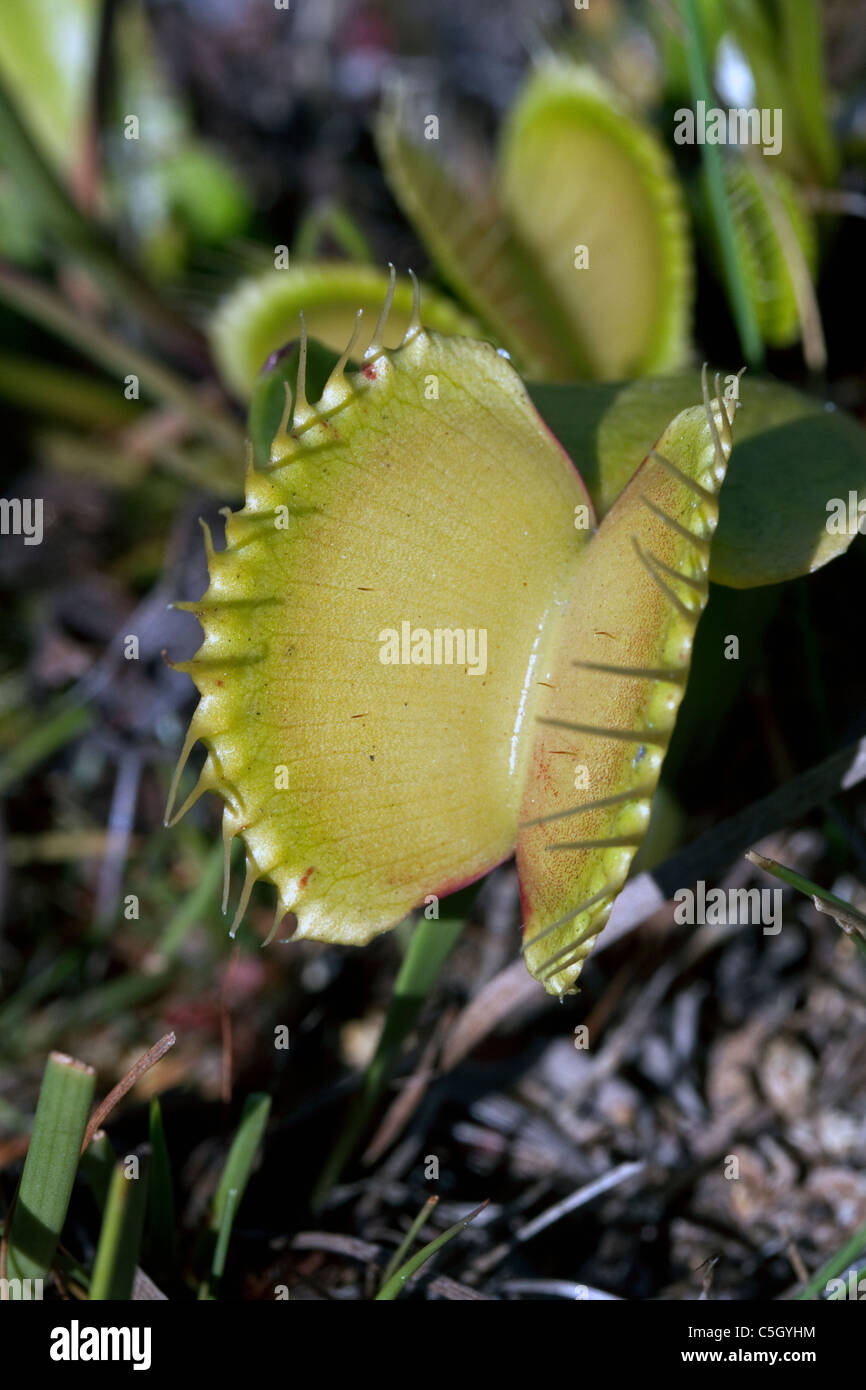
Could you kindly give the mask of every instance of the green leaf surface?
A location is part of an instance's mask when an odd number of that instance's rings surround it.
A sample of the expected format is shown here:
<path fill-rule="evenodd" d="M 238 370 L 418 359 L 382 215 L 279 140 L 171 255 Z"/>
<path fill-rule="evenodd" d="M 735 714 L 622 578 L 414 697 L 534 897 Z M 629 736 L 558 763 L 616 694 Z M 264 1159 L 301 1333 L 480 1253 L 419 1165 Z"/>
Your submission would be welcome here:
<path fill-rule="evenodd" d="M 710 579 L 737 589 L 784 581 L 816 570 L 848 549 L 854 533 L 828 531 L 828 502 L 835 498 L 847 506 L 850 490 L 866 498 L 866 432 L 849 414 L 772 380 L 745 376 L 740 380 L 735 442 L 721 507 L 721 517 L 711 556 Z M 600 519 L 608 511 L 670 419 L 696 398 L 699 387 L 698 373 L 686 373 L 616 385 L 576 385 L 528 384 L 536 407 L 579 468 Z"/>

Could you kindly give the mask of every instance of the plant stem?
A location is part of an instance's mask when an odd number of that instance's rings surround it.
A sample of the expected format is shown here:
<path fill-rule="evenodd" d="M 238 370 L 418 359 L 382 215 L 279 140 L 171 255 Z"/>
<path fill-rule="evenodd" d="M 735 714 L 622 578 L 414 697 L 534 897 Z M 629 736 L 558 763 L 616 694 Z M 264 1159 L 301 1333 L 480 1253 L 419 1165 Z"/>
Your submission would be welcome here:
<path fill-rule="evenodd" d="M 777 861 L 750 850 L 745 857 L 759 868 L 794 887 L 812 900 L 816 910 L 832 917 L 847 935 L 853 939 L 860 952 L 866 957 L 866 916 L 847 902 Z"/>
<path fill-rule="evenodd" d="M 155 1044 L 128 1070 L 120 1081 L 94 1110 L 88 1122 L 83 1147 L 85 1148 L 121 1099 L 127 1094 L 141 1077 L 165 1055 L 175 1043 L 176 1039 L 174 1032 L 168 1032 Z"/>

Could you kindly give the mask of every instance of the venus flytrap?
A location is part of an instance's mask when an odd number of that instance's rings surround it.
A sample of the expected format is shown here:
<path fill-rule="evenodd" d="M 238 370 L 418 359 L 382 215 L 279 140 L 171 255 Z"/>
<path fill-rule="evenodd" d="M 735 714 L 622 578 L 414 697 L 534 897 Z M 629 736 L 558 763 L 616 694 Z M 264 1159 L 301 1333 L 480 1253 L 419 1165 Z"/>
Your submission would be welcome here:
<path fill-rule="evenodd" d="M 443 894 L 481 875 L 512 852 L 519 794 L 513 774 L 527 665 L 563 568 L 582 540 L 573 527 L 574 504 L 589 502 L 578 476 L 533 410 L 514 371 L 489 345 L 425 333 L 416 314 L 402 347 L 391 354 L 374 341 L 359 372 L 347 375 L 339 362 L 315 408 L 307 405 L 301 368 L 291 432 L 276 435 L 267 469 L 248 469 L 246 507 L 228 520 L 226 550 L 208 549 L 212 584 L 200 602 L 186 605 L 205 622 L 205 645 L 187 668 L 203 693 L 184 751 L 202 736 L 210 752 L 193 798 L 210 787 L 227 794 L 224 836 L 244 835 L 248 872 L 239 913 L 256 878 L 268 877 L 279 889 L 278 917 L 291 910 L 298 918 L 297 936 L 361 943 L 398 922 L 428 893 Z M 379 661 L 379 634 L 408 612 L 417 627 L 487 628 L 490 657 L 487 675 L 470 681 L 453 667 L 385 666 Z M 419 795 L 400 805 L 392 789 L 415 779 Z M 427 403 L 423 385 L 430 374 L 440 381 L 440 400 Z"/>
<path fill-rule="evenodd" d="M 392 283 L 358 371 L 361 315 L 339 361 L 311 349 L 302 318 L 300 350 L 279 360 L 254 395 L 245 507 L 227 518 L 225 550 L 207 540 L 211 584 L 201 600 L 184 605 L 202 621 L 206 641 L 187 669 L 202 693 L 173 782 L 169 815 L 194 742 L 206 745 L 205 767 L 178 815 L 208 789 L 222 794 L 226 902 L 231 841 L 243 839 L 247 872 L 234 916 L 234 931 L 260 878 L 278 889 L 274 928 L 290 913 L 295 936 L 360 946 L 420 905 L 473 881 L 517 850 L 529 971 L 554 995 L 569 992 L 610 911 L 641 840 L 687 678 L 694 633 L 713 577 L 736 588 L 768 583 L 815 569 L 851 544 L 826 530 L 825 486 L 864 478 L 863 433 L 847 418 L 778 385 L 728 374 L 698 406 L 692 374 L 608 387 L 533 385 L 543 421 L 509 363 L 488 344 L 427 332 L 416 309 L 399 348 L 385 349 Z M 426 659 L 434 640 L 485 632 L 484 669 Z M 741 402 L 743 451 L 717 543 L 718 499 Z M 409 628 L 396 660 L 383 661 L 383 636 Z M 587 472 L 588 488 L 550 430 L 551 424 Z M 309 404 L 306 385 L 315 375 L 317 402 Z"/>
<path fill-rule="evenodd" d="M 494 170 L 471 186 L 456 177 L 422 132 L 432 118 L 419 119 L 403 86 L 392 86 L 376 122 L 377 145 L 387 180 L 439 272 L 470 313 L 425 287 L 425 316 L 428 326 L 442 332 L 487 336 L 510 355 L 521 372 L 538 380 L 606 379 L 671 370 L 683 364 L 688 352 L 692 273 L 685 201 L 661 140 L 627 110 L 626 101 L 588 67 L 555 60 L 533 71 L 506 123 Z M 356 308 L 367 308 L 381 295 L 383 272 L 364 263 L 290 261 L 286 266 L 240 282 L 221 305 L 210 325 L 211 346 L 224 378 L 241 397 L 249 394 L 260 363 L 285 340 L 299 310 L 306 312 L 310 334 L 340 351 Z M 407 326 L 411 299 L 409 281 L 397 281 L 386 346 L 396 346 Z M 359 354 L 370 341 L 361 334 Z"/>
<path fill-rule="evenodd" d="M 517 241 L 545 292 L 542 307 L 553 320 L 555 305 L 566 327 L 571 354 L 580 377 L 615 379 L 672 370 L 682 365 L 688 351 L 692 290 L 691 249 L 684 203 L 668 155 L 656 136 L 628 113 L 624 102 L 590 68 L 552 61 L 533 74 L 508 118 L 500 149 L 498 186 L 503 208 Z M 577 245 L 586 247 L 586 260 L 576 254 Z"/>
<path fill-rule="evenodd" d="M 568 993 L 609 914 L 649 822 L 650 806 L 687 680 L 695 628 L 708 596 L 709 553 L 718 517 L 717 494 L 723 482 L 733 442 L 734 401 L 710 400 L 704 381 L 704 405 L 677 415 L 619 498 L 575 566 L 568 596 L 547 637 L 536 709 L 537 728 L 530 746 L 517 843 L 517 862 L 524 908 L 524 952 L 530 971 L 553 993 Z M 573 769 L 586 771 L 577 781 Z"/>
<path fill-rule="evenodd" d="M 389 281 L 388 273 L 378 267 L 351 263 L 293 262 L 285 269 L 268 270 L 239 283 L 221 302 L 210 324 L 210 339 L 222 379 L 243 399 L 251 394 L 262 362 L 286 343 L 286 325 L 297 325 L 299 312 L 304 313 L 310 337 L 339 353 L 350 335 L 360 308 L 364 313 L 356 349 L 359 358 L 368 346 Z M 478 333 L 478 324 L 443 295 L 425 287 L 425 317 L 431 327 L 446 333 Z M 412 285 L 409 277 L 399 276 L 393 286 L 392 310 L 388 325 L 388 345 L 396 347 L 409 326 L 412 309 Z"/>
<path fill-rule="evenodd" d="M 467 304 L 494 341 L 508 351 L 521 371 L 540 379 L 568 379 L 574 374 L 574 361 L 560 323 L 555 335 L 542 316 L 518 253 L 515 237 L 503 214 L 495 189 L 489 184 L 480 190 L 454 177 L 442 159 L 413 136 L 418 124 L 411 116 L 408 96 L 401 84 L 391 86 L 376 123 L 377 148 L 389 185 L 440 273 L 461 301 Z"/>
<path fill-rule="evenodd" d="M 186 669 L 202 692 L 171 790 L 170 815 L 185 760 L 199 738 L 208 750 L 203 771 L 180 813 L 207 789 L 223 795 L 225 858 L 236 835 L 245 842 L 246 873 L 233 924 L 240 922 L 256 880 L 267 879 L 278 889 L 274 932 L 286 913 L 295 915 L 294 936 L 359 945 L 397 923 L 431 894 L 442 895 L 476 879 L 517 850 L 529 968 L 552 994 L 568 992 L 609 912 L 645 828 L 652 794 L 687 677 L 694 628 L 704 604 L 718 492 L 731 450 L 736 398 L 710 397 L 674 418 L 596 531 L 593 505 L 577 471 L 535 411 L 514 369 L 487 344 L 426 332 L 416 308 L 400 348 L 385 349 L 389 294 L 358 372 L 346 372 L 350 341 L 314 405 L 306 396 L 307 341 L 303 332 L 296 388 L 263 466 L 250 454 L 243 511 L 227 515 L 225 550 L 208 543 L 210 586 L 200 601 L 184 605 L 203 622 L 205 643 Z M 406 613 L 415 629 L 486 630 L 488 661 L 474 681 L 462 667 L 380 661 L 380 635 Z"/>

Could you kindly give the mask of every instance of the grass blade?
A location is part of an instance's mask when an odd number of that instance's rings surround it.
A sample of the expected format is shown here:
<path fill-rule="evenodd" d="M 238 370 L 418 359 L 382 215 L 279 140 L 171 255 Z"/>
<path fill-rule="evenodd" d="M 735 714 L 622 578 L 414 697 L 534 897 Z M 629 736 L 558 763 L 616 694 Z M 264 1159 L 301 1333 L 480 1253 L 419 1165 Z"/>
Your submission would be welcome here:
<path fill-rule="evenodd" d="M 737 255 L 735 232 L 725 184 L 722 156 L 718 146 L 706 143 L 700 147 L 707 178 L 709 197 L 719 239 L 728 290 L 742 348 L 749 366 L 758 368 L 763 365 L 764 351 L 754 307 Z M 693 104 L 703 100 L 707 110 L 714 105 L 706 64 L 702 29 L 697 0 L 680 0 L 686 32 L 686 57 Z"/>
<path fill-rule="evenodd" d="M 374 1055 L 369 1064 L 344 1126 L 318 1180 L 312 1199 L 313 1210 L 320 1209 L 330 1189 L 337 1180 L 355 1147 L 376 1105 L 404 1040 L 413 1027 L 423 1004 L 434 984 L 445 961 L 459 938 L 478 891 L 473 886 L 451 896 L 442 903 L 443 916 L 437 920 L 422 919 L 416 927 L 397 976 L 383 1027 Z"/>
<path fill-rule="evenodd" d="M 104 1209 L 117 1159 L 113 1146 L 104 1130 L 98 1129 L 81 1155 L 80 1172 L 90 1187 L 100 1211 Z"/>
<path fill-rule="evenodd" d="M 399 1245 L 384 1271 L 380 1285 L 380 1290 L 385 1287 L 391 1277 L 403 1262 L 417 1235 L 435 1206 L 438 1202 L 438 1196 L 432 1195 L 424 1204 Z"/>
<path fill-rule="evenodd" d="M 146 1145 L 117 1163 L 112 1174 L 90 1287 L 90 1300 L 115 1300 L 128 1301 L 131 1297 L 139 1256 L 146 1209 L 151 1150 Z"/>
<path fill-rule="evenodd" d="M 485 1201 L 465 1218 L 457 1222 L 425 1246 L 398 1269 L 382 1287 L 376 1296 L 376 1301 L 393 1300 L 398 1296 L 408 1279 L 442 1247 L 467 1227 L 480 1213 L 489 1204 Z"/>
<path fill-rule="evenodd" d="M 223 1275 L 235 1213 L 239 1204 L 240 1195 L 237 1188 L 230 1188 L 226 1194 L 224 1203 L 211 1266 L 211 1284 L 214 1291 L 210 1296 L 214 1296 Z"/>
<path fill-rule="evenodd" d="M 197 883 L 183 898 L 164 929 L 154 948 L 150 963 L 155 970 L 169 965 L 181 950 L 190 930 L 210 910 L 217 887 L 221 885 L 224 869 L 224 852 L 222 844 L 217 844 L 206 860 Z"/>
<path fill-rule="evenodd" d="M 208 1230 L 210 1257 L 209 1269 L 199 1289 L 199 1299 L 208 1300 L 216 1297 L 223 1272 L 234 1217 L 248 1183 L 256 1156 L 263 1137 L 269 1114 L 271 1101 L 266 1093 L 252 1093 L 246 1100 L 239 1125 L 214 1198 Z"/>
<path fill-rule="evenodd" d="M 58 701 L 57 707 L 44 709 L 40 722 L 0 758 L 0 795 L 4 794 L 8 788 L 39 764 L 87 729 L 93 723 L 93 712 L 85 707 Z"/>
<path fill-rule="evenodd" d="M 93 1097 L 96 1074 L 91 1067 L 63 1054 L 51 1052 L 46 1066 L 39 1097 L 31 1140 L 9 1225 L 6 1275 L 11 1279 L 45 1278 L 51 1266 L 65 1219 Z"/>
<path fill-rule="evenodd" d="M 832 917 L 846 934 L 852 938 L 860 953 L 866 958 L 866 916 L 849 903 L 833 894 L 784 865 L 755 851 L 749 851 L 745 857 L 759 868 L 794 887 L 812 900 L 816 910 Z"/>
<path fill-rule="evenodd" d="M 831 1258 L 813 1277 L 797 1296 L 799 1301 L 810 1301 L 816 1299 L 829 1281 L 842 1274 L 863 1249 L 866 1244 L 866 1225 L 862 1225 L 836 1255 Z"/>
<path fill-rule="evenodd" d="M 149 1207 L 149 1236 L 155 1262 L 163 1270 L 170 1270 L 175 1264 L 176 1244 L 175 1205 L 171 1165 L 166 1140 L 159 1097 L 153 1096 L 150 1103 L 149 1134 L 152 1153 L 150 1182 L 148 1191 Z"/>

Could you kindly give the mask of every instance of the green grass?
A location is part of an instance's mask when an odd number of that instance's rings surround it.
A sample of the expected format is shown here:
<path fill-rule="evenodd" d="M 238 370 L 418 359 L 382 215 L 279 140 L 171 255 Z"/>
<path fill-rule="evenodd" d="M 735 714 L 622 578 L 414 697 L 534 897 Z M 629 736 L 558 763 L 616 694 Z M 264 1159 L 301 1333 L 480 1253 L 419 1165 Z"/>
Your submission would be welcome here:
<path fill-rule="evenodd" d="M 144 1146 L 139 1151 L 122 1159 L 114 1167 L 108 1192 L 90 1287 L 90 1300 L 129 1300 L 132 1294 L 145 1220 L 150 1162 L 150 1149 Z"/>
<path fill-rule="evenodd" d="M 40 1092 L 30 1144 L 9 1224 L 6 1275 L 10 1280 L 46 1279 L 52 1265 L 66 1215 L 94 1093 L 95 1074 L 91 1067 L 64 1055 L 53 1052 L 48 1059 Z"/>

